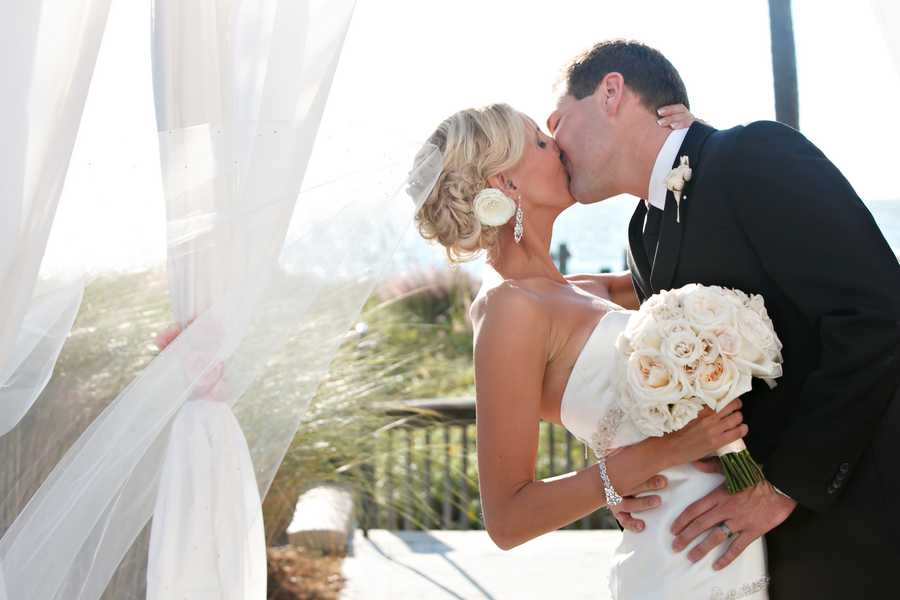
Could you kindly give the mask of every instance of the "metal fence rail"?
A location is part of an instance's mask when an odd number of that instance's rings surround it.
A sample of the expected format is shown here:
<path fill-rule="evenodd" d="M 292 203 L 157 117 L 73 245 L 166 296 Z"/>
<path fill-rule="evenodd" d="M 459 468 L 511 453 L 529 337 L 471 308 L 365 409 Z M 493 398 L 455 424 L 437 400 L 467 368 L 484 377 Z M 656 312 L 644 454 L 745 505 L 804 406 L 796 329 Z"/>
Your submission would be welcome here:
<path fill-rule="evenodd" d="M 360 527 L 365 531 L 373 527 L 392 530 L 443 529 L 469 530 L 485 528 L 481 515 L 475 443 L 475 398 L 442 398 L 403 401 L 383 408 L 389 414 L 399 419 L 379 432 L 383 446 L 377 459 L 364 467 L 369 486 L 360 498 Z M 584 452 L 584 446 L 562 427 L 541 422 L 541 438 L 536 469 L 536 479 L 543 479 L 586 467 L 594 462 L 593 455 Z M 615 522 L 606 509 L 601 509 L 566 527 L 570 529 L 598 529 L 615 528 Z"/>

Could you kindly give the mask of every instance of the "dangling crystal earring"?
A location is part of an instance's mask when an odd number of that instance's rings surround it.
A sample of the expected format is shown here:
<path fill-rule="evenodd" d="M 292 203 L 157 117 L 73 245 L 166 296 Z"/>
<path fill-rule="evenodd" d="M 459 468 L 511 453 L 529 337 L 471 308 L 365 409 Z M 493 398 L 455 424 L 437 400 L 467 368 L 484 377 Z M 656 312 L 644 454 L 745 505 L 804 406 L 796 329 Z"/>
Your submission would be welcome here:
<path fill-rule="evenodd" d="M 519 200 L 518 207 L 516 211 L 516 223 L 514 231 L 514 238 L 516 243 L 519 243 L 521 241 L 523 234 L 523 215 L 521 207 L 521 195 L 519 195 L 518 200 Z"/>

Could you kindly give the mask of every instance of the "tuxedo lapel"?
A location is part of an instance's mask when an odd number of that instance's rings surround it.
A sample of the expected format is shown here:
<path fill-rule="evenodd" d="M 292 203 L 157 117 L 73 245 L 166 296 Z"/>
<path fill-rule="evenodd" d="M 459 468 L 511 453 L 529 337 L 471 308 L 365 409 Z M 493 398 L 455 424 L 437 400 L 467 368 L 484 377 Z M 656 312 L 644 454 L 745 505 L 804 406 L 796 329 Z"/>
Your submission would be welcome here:
<path fill-rule="evenodd" d="M 680 220 L 678 206 L 671 191 L 667 191 L 665 208 L 656 255 L 649 279 L 650 295 L 665 289 L 670 289 L 678 261 L 681 245 L 681 229 L 688 212 L 693 183 L 697 180 L 693 177 L 685 183 L 680 204 Z M 692 171 L 696 171 L 700 165 L 699 160 L 700 149 L 705 141 L 715 129 L 695 121 L 689 130 L 679 150 L 672 168 L 678 167 L 681 156 L 687 156 Z"/>
<path fill-rule="evenodd" d="M 643 301 L 653 293 L 650 286 L 650 278 L 651 268 L 649 260 L 645 253 L 643 241 L 643 230 L 647 209 L 646 204 L 643 200 L 638 202 L 638 205 L 629 224 L 628 237 L 629 244 L 627 256 L 628 265 L 637 291 L 644 297 L 639 300 Z"/>

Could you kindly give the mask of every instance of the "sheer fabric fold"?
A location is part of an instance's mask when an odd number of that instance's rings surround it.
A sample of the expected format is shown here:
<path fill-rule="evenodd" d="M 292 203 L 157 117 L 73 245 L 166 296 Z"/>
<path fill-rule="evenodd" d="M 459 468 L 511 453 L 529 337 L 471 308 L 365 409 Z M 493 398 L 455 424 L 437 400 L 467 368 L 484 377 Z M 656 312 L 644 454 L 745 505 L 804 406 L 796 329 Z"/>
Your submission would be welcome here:
<path fill-rule="evenodd" d="M 0 74 L 0 159 L 0 303 L 0 436 L 10 430 L 23 417 L 45 385 L 77 311 L 84 283 L 81 277 L 70 278 L 53 289 L 54 281 L 46 281 L 35 289 L 41 263 L 72 152 L 108 13 L 111 0 L 78 0 L 64 2 L 36 1 L 6 3 L 0 26 L 0 53 L 4 58 Z"/>
<path fill-rule="evenodd" d="M 899 75 L 900 73 L 900 5 L 893 0 L 872 0 L 872 4 L 875 14 L 883 33 L 888 47 Z"/>
<path fill-rule="evenodd" d="M 148 595 L 162 599 L 190 589 L 191 597 L 253 598 L 265 593 L 265 561 L 259 499 L 265 493 L 325 370 L 440 170 L 441 156 L 434 147 L 402 148 L 378 165 L 297 196 L 352 8 L 352 2 L 270 2 L 154 4 L 155 81 L 168 220 L 170 288 L 176 320 L 190 324 L 89 426 L 30 500 L 0 542 L 0 557 L 10 598 L 99 598 L 122 560 L 154 512 Z M 303 372 L 278 389 L 256 377 L 288 335 L 301 338 L 291 346 L 305 359 Z M 163 40 L 178 28 L 185 39 L 198 31 L 208 32 L 211 45 L 194 58 L 176 61 Z M 160 62 L 203 68 L 211 55 L 219 71 L 194 80 L 180 71 L 164 74 Z M 198 101 L 185 85 L 212 79 L 219 88 L 200 87 Z M 185 26 L 192 14 L 208 19 Z M 197 11 L 179 18 L 174 9 Z M 185 42 L 186 52 L 198 50 Z"/>

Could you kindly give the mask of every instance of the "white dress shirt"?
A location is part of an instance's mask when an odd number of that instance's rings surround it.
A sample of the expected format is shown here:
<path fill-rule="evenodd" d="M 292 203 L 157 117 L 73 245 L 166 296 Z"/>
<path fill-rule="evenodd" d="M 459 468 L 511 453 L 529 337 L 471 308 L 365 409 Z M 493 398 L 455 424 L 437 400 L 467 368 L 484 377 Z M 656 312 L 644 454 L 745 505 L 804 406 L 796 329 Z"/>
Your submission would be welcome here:
<path fill-rule="evenodd" d="M 666 189 L 663 184 L 666 176 L 671 170 L 688 130 L 687 128 L 671 132 L 660 151 L 655 162 L 651 175 L 647 197 L 648 207 L 653 206 L 665 210 Z"/>

